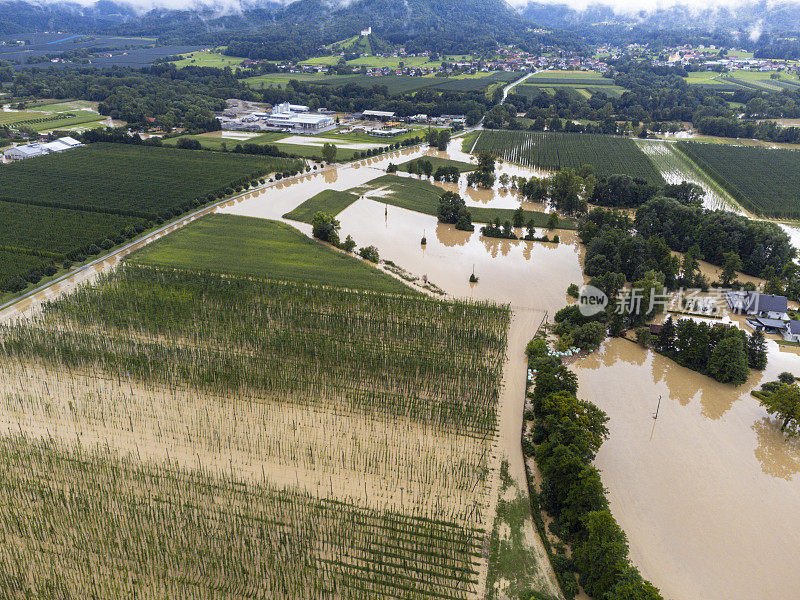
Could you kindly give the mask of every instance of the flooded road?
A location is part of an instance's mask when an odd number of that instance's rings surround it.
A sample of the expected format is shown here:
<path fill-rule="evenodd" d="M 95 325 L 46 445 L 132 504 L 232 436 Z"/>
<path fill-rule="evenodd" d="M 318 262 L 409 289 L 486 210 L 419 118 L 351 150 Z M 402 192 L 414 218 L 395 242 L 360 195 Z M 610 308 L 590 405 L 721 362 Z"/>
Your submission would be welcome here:
<path fill-rule="evenodd" d="M 800 448 L 797 443 L 784 441 L 775 423 L 748 392 L 762 382 L 774 380 L 781 371 L 800 373 L 800 356 L 780 350 L 776 342 L 769 341 L 769 365 L 763 374 L 754 370 L 748 383 L 738 388 L 720 384 L 624 339 L 607 340 L 599 352 L 573 365 L 580 382 L 580 395 L 608 413 L 610 436 L 601 449 L 596 461 L 609 495 L 612 511 L 630 540 L 631 558 L 645 576 L 660 588 L 664 597 L 685 600 L 742 600 L 797 597 L 797 574 L 800 570 Z M 653 419 L 660 394 L 662 398 L 658 420 Z"/>

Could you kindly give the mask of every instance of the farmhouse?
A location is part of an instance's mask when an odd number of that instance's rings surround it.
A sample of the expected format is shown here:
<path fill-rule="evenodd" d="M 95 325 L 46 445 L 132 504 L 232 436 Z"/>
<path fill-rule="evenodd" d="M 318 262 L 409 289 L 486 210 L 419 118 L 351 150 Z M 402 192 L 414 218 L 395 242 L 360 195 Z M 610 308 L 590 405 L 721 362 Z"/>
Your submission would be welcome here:
<path fill-rule="evenodd" d="M 734 313 L 744 314 L 771 319 L 785 319 L 788 305 L 786 296 L 781 296 L 756 292 L 732 292 L 726 293 L 726 300 L 729 307 Z"/>
<path fill-rule="evenodd" d="M 765 333 L 772 333 L 777 334 L 782 333 L 786 323 L 785 321 L 778 319 L 774 319 L 763 317 L 751 317 L 746 319 L 746 323 L 752 330 L 761 331 Z"/>

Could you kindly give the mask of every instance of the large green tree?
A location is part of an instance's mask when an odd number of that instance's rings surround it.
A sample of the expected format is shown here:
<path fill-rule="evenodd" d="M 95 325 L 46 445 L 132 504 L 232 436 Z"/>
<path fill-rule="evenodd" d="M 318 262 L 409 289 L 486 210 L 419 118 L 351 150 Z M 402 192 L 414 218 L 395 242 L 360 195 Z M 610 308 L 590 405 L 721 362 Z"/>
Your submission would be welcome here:
<path fill-rule="evenodd" d="M 615 584 L 607 593 L 603 600 L 663 600 L 657 588 L 653 586 L 650 582 L 644 580 L 636 567 L 629 566 L 623 571 Z"/>
<path fill-rule="evenodd" d="M 740 385 L 746 382 L 749 373 L 747 356 L 741 336 L 735 330 L 723 338 L 712 351 L 708 366 L 708 374 L 719 382 Z"/>
<path fill-rule="evenodd" d="M 628 548 L 627 538 L 608 509 L 588 513 L 584 519 L 585 529 L 583 541 L 577 546 L 574 557 L 577 566 L 581 574 L 581 583 L 585 591 L 593 598 L 603 598 L 616 584 L 629 565 L 627 558 Z"/>
<path fill-rule="evenodd" d="M 777 416 L 782 422 L 780 430 L 791 436 L 800 435 L 800 388 L 795 384 L 789 384 L 781 383 L 771 394 L 765 393 L 760 394 L 759 398 L 762 404 L 770 414 Z"/>

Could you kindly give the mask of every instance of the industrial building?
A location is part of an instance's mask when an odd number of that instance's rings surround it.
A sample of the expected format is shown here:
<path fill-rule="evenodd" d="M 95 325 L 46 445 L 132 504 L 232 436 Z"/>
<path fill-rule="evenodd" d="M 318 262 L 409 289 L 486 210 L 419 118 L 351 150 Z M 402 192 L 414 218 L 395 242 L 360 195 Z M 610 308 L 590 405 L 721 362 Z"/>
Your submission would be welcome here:
<path fill-rule="evenodd" d="M 53 153 L 58 153 L 83 145 L 72 137 L 62 137 L 50 142 L 34 142 L 27 144 L 13 147 L 4 151 L 4 157 L 9 160 L 21 160 Z"/>
<path fill-rule="evenodd" d="M 242 131 L 258 131 L 279 129 L 285 131 L 316 133 L 335 127 L 335 118 L 329 114 L 311 113 L 308 106 L 291 104 L 287 102 L 275 106 L 271 112 L 255 112 L 232 119 L 223 116 L 218 118 L 223 129 Z"/>

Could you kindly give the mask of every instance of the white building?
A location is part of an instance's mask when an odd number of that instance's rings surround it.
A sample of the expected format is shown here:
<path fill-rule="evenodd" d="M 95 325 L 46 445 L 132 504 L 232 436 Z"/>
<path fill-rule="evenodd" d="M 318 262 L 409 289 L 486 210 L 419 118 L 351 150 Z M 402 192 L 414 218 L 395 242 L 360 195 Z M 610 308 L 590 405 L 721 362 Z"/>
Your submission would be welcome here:
<path fill-rule="evenodd" d="M 361 116 L 365 119 L 381 120 L 385 121 L 387 120 L 394 119 L 395 115 L 395 112 L 386 111 L 370 110 L 364 110 Z"/>
<path fill-rule="evenodd" d="M 270 115 L 265 120 L 268 125 L 296 131 L 318 131 L 329 128 L 334 126 L 335 122 L 334 117 L 328 115 L 295 111 L 293 108 L 298 108 L 308 110 L 308 107 L 292 105 L 288 103 L 284 103 L 275 107 Z"/>
<path fill-rule="evenodd" d="M 21 160 L 46 154 L 46 152 L 42 145 L 37 143 L 32 143 L 30 144 L 22 145 L 13 147 L 4 151 L 4 158 L 11 160 Z"/>
<path fill-rule="evenodd" d="M 41 156 L 46 154 L 62 152 L 83 145 L 73 138 L 67 136 L 47 143 L 34 142 L 27 144 L 13 147 L 4 151 L 4 158 L 11 160 L 20 160 L 33 157 Z"/>
<path fill-rule="evenodd" d="M 361 29 L 360 35 L 363 36 L 368 36 L 372 34 L 371 26 L 367 28 L 362 30 Z"/>

